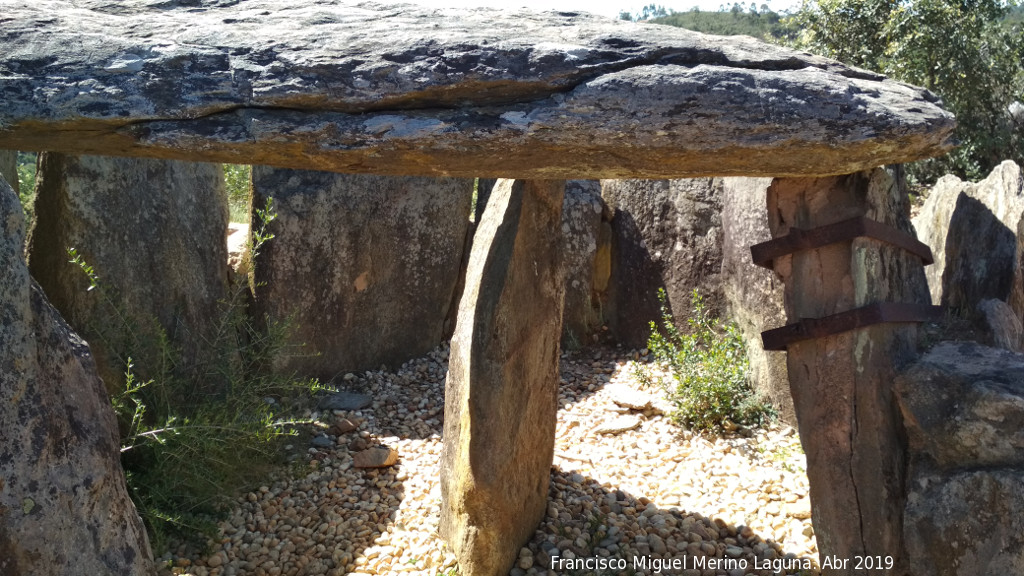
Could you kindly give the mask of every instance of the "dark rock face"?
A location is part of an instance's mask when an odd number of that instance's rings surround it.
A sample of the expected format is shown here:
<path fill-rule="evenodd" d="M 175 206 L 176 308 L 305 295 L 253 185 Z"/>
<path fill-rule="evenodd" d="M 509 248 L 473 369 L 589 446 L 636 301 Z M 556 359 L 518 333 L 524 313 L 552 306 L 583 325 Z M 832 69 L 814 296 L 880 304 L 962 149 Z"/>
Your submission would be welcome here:
<path fill-rule="evenodd" d="M 521 546 L 533 535 L 545 512 L 554 450 L 554 438 L 557 416 L 559 343 L 564 284 L 559 251 L 550 248 L 560 245 L 564 181 L 498 181 L 477 231 L 452 346 L 445 395 L 444 446 L 441 461 L 441 485 L 442 497 L 440 531 L 458 557 L 461 573 L 473 576 L 505 574 L 511 569 Z"/>
<path fill-rule="evenodd" d="M 992 298 L 1007 301 L 1016 282 L 1020 286 L 1022 274 L 1017 256 L 1017 229 L 1024 212 L 1024 177 L 1019 166 L 1007 160 L 995 169 L 985 180 L 977 183 L 964 182 L 952 175 L 943 177 L 931 191 L 920 213 L 913 221 L 921 241 L 931 246 L 936 261 L 926 269 L 932 302 L 974 312 L 981 300 Z M 1024 319 L 1024 307 L 1018 306 L 1017 313 Z"/>
<path fill-rule="evenodd" d="M 17 151 L 11 150 L 0 150 L 0 178 L 4 179 L 14 190 L 17 194 L 19 190 L 19 183 L 17 167 Z"/>
<path fill-rule="evenodd" d="M 945 342 L 937 346 L 897 379 L 896 387 L 910 448 L 911 461 L 907 484 L 908 493 L 904 522 L 906 549 L 917 574 L 924 576 L 995 576 L 1024 573 L 1024 356 L 967 342 Z"/>
<path fill-rule="evenodd" d="M 274 370 L 328 379 L 341 373 L 398 364 L 428 352 L 445 338 L 445 323 L 457 284 L 468 229 L 473 187 L 473 180 L 350 175 L 253 167 L 253 202 L 258 208 L 271 198 L 277 217 L 267 228 L 274 236 L 255 257 L 255 316 L 274 322 L 289 322 L 292 328 L 289 340 L 293 347 L 274 360 Z"/>
<path fill-rule="evenodd" d="M 142 523 L 128 495 L 121 467 L 116 420 L 86 343 L 68 327 L 32 280 L 23 259 L 25 224 L 19 200 L 10 187 L 0 182 L 0 268 L 4 271 L 0 284 L 0 574 L 7 576 L 61 576 L 69 574 L 115 574 L 146 576 L 152 573 L 152 556 Z"/>
<path fill-rule="evenodd" d="M 577 13 L 433 9 L 370 3 L 266 0 L 167 3 L 145 0 L 119 2 L 115 11 L 105 0 L 43 0 L 7 6 L 0 46 L 4 106 L 0 113 L 0 147 L 27 150 L 53 150 L 79 154 L 145 155 L 201 161 L 248 163 L 358 173 L 551 178 L 663 178 L 716 175 L 787 176 L 850 173 L 880 165 L 940 154 L 949 148 L 954 122 L 932 94 L 841 63 L 740 37 L 712 37 L 676 28 L 647 26 Z"/>
<path fill-rule="evenodd" d="M 657 292 L 663 286 L 678 326 L 684 329 L 691 309 L 692 292 L 695 288 L 704 299 L 710 313 L 720 316 L 724 310 L 723 293 L 720 276 L 722 261 L 722 179 L 678 179 L 674 180 L 602 180 L 602 196 L 612 213 L 611 226 L 613 232 L 611 274 L 608 290 L 608 321 L 614 336 L 628 346 L 643 347 L 650 335 L 650 321 L 660 322 L 661 315 Z"/>
<path fill-rule="evenodd" d="M 563 343 L 567 346 L 578 346 L 587 342 L 589 336 L 601 323 L 600 309 L 594 289 L 594 275 L 603 211 L 600 182 L 592 180 L 567 181 L 562 212 L 562 242 L 561 249 L 566 283 L 563 316 Z"/>
<path fill-rule="evenodd" d="M 227 297 L 227 261 L 226 242 L 228 210 L 222 170 L 220 165 L 159 160 L 67 155 L 48 153 L 41 156 L 35 205 L 37 219 L 29 241 L 30 270 L 56 308 L 92 345 L 101 374 L 109 388 L 119 388 L 125 369 L 123 354 L 131 354 L 140 370 L 160 364 L 159 330 L 165 331 L 171 344 L 181 349 L 181 366 L 188 371 L 201 371 L 219 358 L 214 343 L 222 303 Z M 75 248 L 100 277 L 101 290 L 89 290 L 90 280 L 77 265 L 69 262 L 68 248 Z"/>
<path fill-rule="evenodd" d="M 737 323 L 744 337 L 750 368 L 750 380 L 753 388 L 770 401 L 785 422 L 795 425 L 796 421 L 784 352 L 764 350 L 761 339 L 761 332 L 785 325 L 787 321 L 783 303 L 783 287 L 781 279 L 774 271 L 752 264 L 750 246 L 772 239 L 768 228 L 766 195 L 773 179 L 763 178 L 724 178 L 721 221 L 723 235 L 721 280 L 726 312 L 725 316 Z"/>

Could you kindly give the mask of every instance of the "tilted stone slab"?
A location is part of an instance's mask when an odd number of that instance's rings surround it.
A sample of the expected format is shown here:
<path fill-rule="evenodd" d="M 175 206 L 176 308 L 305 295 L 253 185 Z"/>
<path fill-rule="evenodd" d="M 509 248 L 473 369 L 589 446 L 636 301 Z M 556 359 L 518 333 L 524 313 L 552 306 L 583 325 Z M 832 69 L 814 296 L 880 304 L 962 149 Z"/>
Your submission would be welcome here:
<path fill-rule="evenodd" d="M 254 271 L 255 288 L 254 313 L 257 318 L 289 324 L 288 346 L 273 361 L 275 370 L 328 379 L 348 371 L 375 369 L 383 364 L 394 366 L 428 352 L 445 338 L 445 327 L 459 276 L 471 211 L 473 179 L 357 175 L 258 167 L 253 167 L 253 203 L 260 208 L 269 199 L 277 216 L 266 229 L 275 237 L 258 250 Z"/>
<path fill-rule="evenodd" d="M 1024 277 L 1017 255 L 1017 229 L 1024 213 L 1024 175 L 1020 166 L 1009 160 L 1000 164 L 982 181 L 975 183 L 962 181 L 954 175 L 946 175 L 934 185 L 913 224 L 921 240 L 931 248 L 935 262 L 926 268 L 932 303 L 973 311 L 983 299 L 994 298 L 1006 301 L 1012 298 L 1013 287 L 1023 285 Z M 1024 318 L 1024 301 L 1014 300 L 1017 318 Z"/>
<path fill-rule="evenodd" d="M 7 576 L 61 576 L 69 574 L 114 574 L 130 576 L 147 576 L 153 572 L 152 556 L 143 525 L 129 497 L 120 463 L 117 422 L 86 343 L 67 326 L 31 278 L 23 257 L 25 221 L 17 195 L 0 180 L 0 316 L 0 574 Z"/>
<path fill-rule="evenodd" d="M 213 374 L 220 374 L 224 363 L 236 353 L 235 337 L 220 334 L 228 297 L 227 234 L 228 205 L 221 165 L 150 159 L 81 156 L 48 153 L 41 156 L 35 205 L 36 221 L 28 244 L 30 270 L 60 313 L 91 344 L 101 375 L 110 390 L 118 390 L 123 383 L 127 356 L 132 355 L 138 376 L 143 379 L 156 378 L 163 363 L 163 337 L 181 352 L 177 369 L 184 377 L 195 378 L 215 388 Z M 100 289 L 91 290 L 89 277 L 69 259 L 68 248 L 74 248 L 99 277 Z"/>
<path fill-rule="evenodd" d="M 508 574 L 520 548 L 530 539 L 545 514 L 554 448 L 559 378 L 558 365 L 564 285 L 559 251 L 549 248 L 560 244 L 564 181 L 499 181 L 491 195 L 475 238 L 453 341 L 445 390 L 444 444 L 441 461 L 441 533 L 458 558 L 461 573 L 469 576 Z"/>
<path fill-rule="evenodd" d="M 260 164 L 359 173 L 548 178 L 658 178 L 712 175 L 786 176 L 838 174 L 940 154 L 950 148 L 953 119 L 929 92 L 833 61 L 740 37 L 713 37 L 677 28 L 624 22 L 571 12 L 530 13 L 481 9 L 461 11 L 373 3 L 261 0 L 174 3 L 132 0 L 114 5 L 101 0 L 41 0 L 30 3 L 5 3 L 0 42 L 0 147 Z"/>

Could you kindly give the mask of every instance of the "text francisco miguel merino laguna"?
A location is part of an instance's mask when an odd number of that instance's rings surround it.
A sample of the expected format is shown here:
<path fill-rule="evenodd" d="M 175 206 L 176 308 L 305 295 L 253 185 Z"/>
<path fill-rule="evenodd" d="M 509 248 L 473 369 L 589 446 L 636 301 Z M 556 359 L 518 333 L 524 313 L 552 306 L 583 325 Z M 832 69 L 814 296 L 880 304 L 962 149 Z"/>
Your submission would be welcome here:
<path fill-rule="evenodd" d="M 589 557 L 585 558 L 567 558 L 554 555 L 551 559 L 551 570 L 586 570 L 615 572 L 626 570 L 651 570 L 654 574 L 692 569 L 731 570 L 739 569 L 746 570 L 768 570 L 779 574 L 793 570 L 814 569 L 811 560 L 806 558 L 794 558 L 760 559 L 701 557 L 656 558 L 648 556 L 633 556 L 632 561 L 622 558 Z"/>

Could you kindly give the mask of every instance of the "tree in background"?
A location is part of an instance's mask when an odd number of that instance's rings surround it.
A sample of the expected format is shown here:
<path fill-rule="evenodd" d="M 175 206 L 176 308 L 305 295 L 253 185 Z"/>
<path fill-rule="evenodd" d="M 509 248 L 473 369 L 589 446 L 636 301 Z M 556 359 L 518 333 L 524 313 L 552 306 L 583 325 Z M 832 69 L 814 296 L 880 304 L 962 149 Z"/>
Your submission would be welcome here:
<path fill-rule="evenodd" d="M 1002 160 L 1011 159 L 1024 164 L 1024 121 L 1016 118 L 1014 102 L 1024 100 L 1024 32 L 1007 16 L 1020 14 L 1015 0 L 1009 5 L 999 0 L 805 0 L 795 19 L 803 31 L 796 41 L 799 47 L 857 66 L 881 72 L 898 80 L 923 86 L 937 93 L 958 119 L 957 135 L 961 145 L 946 157 L 925 161 L 910 168 L 919 181 L 927 184 L 948 171 L 969 179 L 980 179 Z"/>

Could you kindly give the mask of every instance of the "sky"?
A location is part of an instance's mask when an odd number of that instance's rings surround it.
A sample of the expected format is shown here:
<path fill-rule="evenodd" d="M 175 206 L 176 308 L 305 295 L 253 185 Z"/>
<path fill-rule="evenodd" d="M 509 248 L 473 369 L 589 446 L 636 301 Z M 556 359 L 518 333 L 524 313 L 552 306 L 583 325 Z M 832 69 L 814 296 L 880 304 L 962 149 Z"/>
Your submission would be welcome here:
<path fill-rule="evenodd" d="M 404 0 L 402 1 L 436 7 L 449 7 L 456 8 L 479 7 L 509 8 L 524 7 L 536 10 L 564 10 L 585 11 L 616 18 L 621 10 L 628 10 L 634 13 L 639 12 L 643 6 L 653 3 L 675 11 L 686 11 L 696 6 L 702 10 L 715 11 L 726 1 L 722 0 L 691 0 L 687 1 L 657 0 L 638 1 L 634 0 Z M 778 11 L 794 8 L 799 4 L 799 0 L 756 0 L 757 6 L 767 3 L 772 10 Z M 749 6 L 750 0 L 739 2 L 745 6 Z M 732 6 L 732 0 L 728 0 L 727 5 Z"/>

